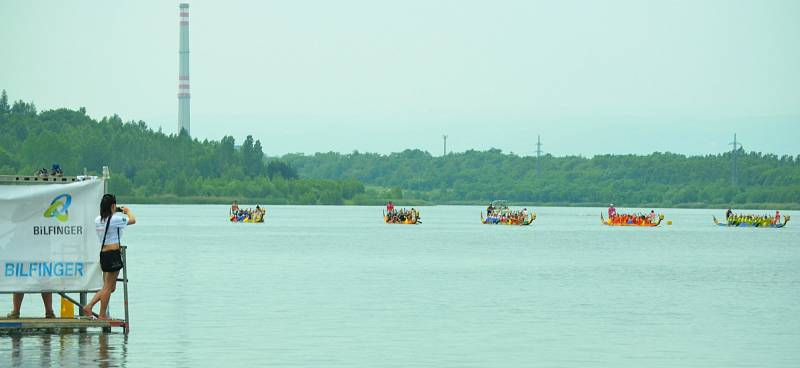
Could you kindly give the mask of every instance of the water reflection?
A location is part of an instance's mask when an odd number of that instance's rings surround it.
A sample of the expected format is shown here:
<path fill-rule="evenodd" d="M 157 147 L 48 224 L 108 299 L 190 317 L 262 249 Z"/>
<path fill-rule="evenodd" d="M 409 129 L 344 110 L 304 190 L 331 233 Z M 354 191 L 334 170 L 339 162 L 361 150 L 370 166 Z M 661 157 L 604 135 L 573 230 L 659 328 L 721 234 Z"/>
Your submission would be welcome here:
<path fill-rule="evenodd" d="M 1 366 L 5 366 L 5 362 L 9 362 L 11 367 L 29 367 L 33 366 L 42 367 L 83 366 L 95 366 L 104 368 L 119 367 L 126 367 L 127 349 L 127 336 L 122 334 L 106 333 L 93 333 L 48 333 L 26 334 L 10 334 L 0 335 L 0 362 L 4 362 Z"/>

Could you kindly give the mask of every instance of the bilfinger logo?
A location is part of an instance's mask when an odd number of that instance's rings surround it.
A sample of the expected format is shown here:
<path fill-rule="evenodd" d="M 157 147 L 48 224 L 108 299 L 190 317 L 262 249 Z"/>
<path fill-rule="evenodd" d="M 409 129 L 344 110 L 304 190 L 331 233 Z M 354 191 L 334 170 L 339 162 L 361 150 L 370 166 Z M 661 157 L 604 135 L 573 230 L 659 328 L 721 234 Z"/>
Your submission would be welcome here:
<path fill-rule="evenodd" d="M 68 210 L 71 203 L 71 196 L 67 194 L 61 194 L 53 199 L 50 205 L 45 211 L 43 215 L 46 218 L 55 218 L 61 222 L 65 222 L 69 219 Z"/>

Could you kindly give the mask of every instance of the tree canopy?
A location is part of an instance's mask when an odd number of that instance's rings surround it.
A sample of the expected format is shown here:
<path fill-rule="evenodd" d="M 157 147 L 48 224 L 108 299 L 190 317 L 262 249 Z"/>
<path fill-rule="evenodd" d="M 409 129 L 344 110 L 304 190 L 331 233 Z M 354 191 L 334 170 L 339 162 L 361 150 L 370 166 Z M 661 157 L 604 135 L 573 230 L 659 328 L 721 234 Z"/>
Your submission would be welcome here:
<path fill-rule="evenodd" d="M 177 135 L 167 135 L 151 129 L 142 121 L 125 122 L 118 116 L 105 117 L 98 121 L 86 115 L 86 109 L 58 109 L 38 112 L 33 103 L 17 101 L 10 105 L 4 90 L 0 96 L 0 173 L 30 175 L 40 168 L 49 168 L 53 164 L 59 164 L 66 176 L 83 174 L 84 167 L 91 174 L 98 174 L 103 166 L 109 166 L 112 172 L 109 190 L 124 198 L 155 202 L 175 202 L 179 198 L 193 198 L 182 202 L 218 202 L 234 198 L 270 203 L 319 204 L 342 204 L 366 192 L 362 184 L 352 180 L 300 179 L 294 169 L 280 160 L 265 160 L 261 142 L 249 135 L 237 150 L 234 137 L 226 136 L 217 141 L 191 139 L 184 131 Z"/>
<path fill-rule="evenodd" d="M 373 153 L 343 153 L 289 154 L 277 159 L 265 159 L 261 142 L 248 136 L 238 149 L 234 137 L 226 136 L 217 141 L 191 139 L 185 132 L 167 135 L 150 129 L 144 121 L 124 121 L 117 115 L 96 120 L 88 116 L 85 108 L 38 111 L 33 103 L 21 101 L 10 103 L 6 92 L 0 93 L 0 174 L 32 174 L 38 169 L 58 162 L 67 175 L 99 173 L 103 165 L 112 169 L 111 190 L 122 197 L 139 201 L 200 203 L 219 202 L 234 198 L 270 203 L 313 204 L 379 204 L 386 200 L 402 200 L 407 203 L 484 203 L 494 199 L 504 199 L 522 203 L 562 205 L 604 205 L 611 202 L 625 206 L 738 206 L 800 208 L 800 156 L 780 156 L 756 152 L 736 151 L 738 166 L 737 184 L 731 183 L 732 152 L 698 156 L 656 152 L 648 155 L 600 155 L 589 158 L 578 156 L 555 157 L 547 154 L 539 159 L 504 153 L 498 149 L 452 153 L 442 158 L 417 149 L 384 155 Z"/>
<path fill-rule="evenodd" d="M 537 158 L 504 153 L 496 148 L 485 151 L 471 150 L 442 157 L 418 150 L 408 150 L 387 155 L 354 152 L 349 154 L 319 153 L 309 156 L 298 154 L 285 155 L 282 159 L 297 169 L 301 176 L 331 179 L 351 178 L 372 186 L 402 188 L 405 198 L 414 198 L 441 203 L 480 203 L 495 199 L 505 199 L 523 203 L 570 205 L 606 205 L 611 202 L 628 206 L 738 206 L 755 205 L 762 207 L 776 204 L 796 208 L 800 202 L 800 158 L 737 150 L 738 180 L 736 185 L 732 184 L 732 152 L 701 156 L 692 156 L 658 152 L 647 155 L 600 155 L 589 158 L 577 156 L 557 157 L 546 155 L 540 158 L 540 171 L 537 175 Z"/>

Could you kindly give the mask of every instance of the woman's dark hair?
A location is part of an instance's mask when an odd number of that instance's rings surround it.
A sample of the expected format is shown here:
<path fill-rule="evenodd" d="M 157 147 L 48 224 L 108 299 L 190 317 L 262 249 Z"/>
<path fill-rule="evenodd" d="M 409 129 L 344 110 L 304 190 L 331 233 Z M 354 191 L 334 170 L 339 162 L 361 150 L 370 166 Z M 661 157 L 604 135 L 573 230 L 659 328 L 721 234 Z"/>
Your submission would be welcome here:
<path fill-rule="evenodd" d="M 105 194 L 101 200 L 100 207 L 100 211 L 101 221 L 111 217 L 113 215 L 112 210 L 112 205 L 116 204 L 116 197 L 112 194 Z"/>

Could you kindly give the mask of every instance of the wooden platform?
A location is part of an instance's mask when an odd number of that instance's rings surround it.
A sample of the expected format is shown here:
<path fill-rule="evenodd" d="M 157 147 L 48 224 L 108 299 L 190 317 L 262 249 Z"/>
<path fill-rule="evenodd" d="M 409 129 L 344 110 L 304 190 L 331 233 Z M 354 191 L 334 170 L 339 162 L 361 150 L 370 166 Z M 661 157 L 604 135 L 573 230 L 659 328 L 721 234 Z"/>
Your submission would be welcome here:
<path fill-rule="evenodd" d="M 125 320 L 101 320 L 58 318 L 51 319 L 41 318 L 28 318 L 12 319 L 0 318 L 0 333 L 35 331 L 58 329 L 78 329 L 99 328 L 109 332 L 112 327 L 118 327 L 125 328 Z"/>

